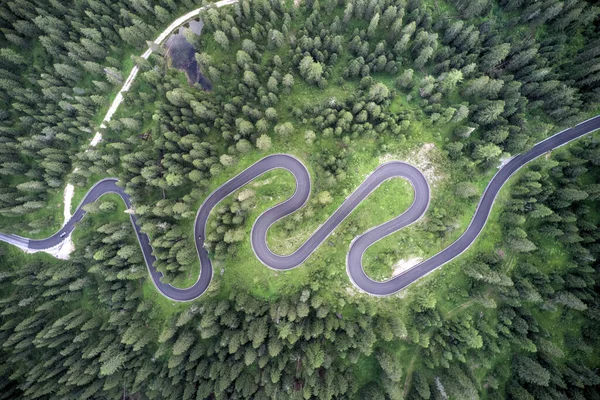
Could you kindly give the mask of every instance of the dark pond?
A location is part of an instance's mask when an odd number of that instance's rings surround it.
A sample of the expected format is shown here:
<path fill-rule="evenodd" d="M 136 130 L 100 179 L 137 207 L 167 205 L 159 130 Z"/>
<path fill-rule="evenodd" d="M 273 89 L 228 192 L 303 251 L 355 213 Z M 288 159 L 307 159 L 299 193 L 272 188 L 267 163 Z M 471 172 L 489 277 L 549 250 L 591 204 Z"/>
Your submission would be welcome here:
<path fill-rule="evenodd" d="M 186 74 L 190 83 L 199 83 L 204 90 L 212 90 L 212 84 L 206 77 L 202 75 L 195 57 L 195 51 L 193 47 L 187 40 L 183 34 L 185 28 L 182 26 L 176 34 L 172 34 L 167 40 L 165 45 L 173 67 L 184 71 Z M 202 21 L 189 21 L 188 28 L 197 35 L 201 34 L 203 23 Z"/>

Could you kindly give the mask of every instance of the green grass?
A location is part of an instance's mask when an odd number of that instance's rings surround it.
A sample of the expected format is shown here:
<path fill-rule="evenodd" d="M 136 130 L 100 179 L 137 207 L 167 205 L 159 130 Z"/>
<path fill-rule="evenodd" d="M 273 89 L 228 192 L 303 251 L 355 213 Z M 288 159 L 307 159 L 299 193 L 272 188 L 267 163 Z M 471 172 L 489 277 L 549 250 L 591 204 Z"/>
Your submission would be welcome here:
<path fill-rule="evenodd" d="M 77 240 L 94 232 L 91 227 L 96 225 L 109 223 L 110 222 L 128 222 L 129 220 L 128 214 L 125 213 L 126 207 L 119 195 L 111 193 L 108 193 L 100 198 L 98 202 L 110 202 L 115 204 L 116 206 L 115 210 L 111 212 L 100 211 L 96 213 L 87 213 L 82 222 L 76 226 L 72 234 L 73 242 L 77 245 Z M 131 232 L 131 236 L 134 237 L 134 232 L 132 228 Z"/>
<path fill-rule="evenodd" d="M 21 266 L 29 263 L 33 263 L 38 261 L 42 261 L 55 264 L 64 262 L 42 252 L 29 254 L 16 247 L 0 241 L 0 255 L 4 262 L 1 266 L 0 270 L 9 269 L 16 269 L 21 268 Z"/>
<path fill-rule="evenodd" d="M 251 248 L 249 239 L 251 227 L 258 215 L 268 208 L 283 201 L 291 195 L 293 186 L 292 178 L 286 172 L 270 172 L 280 176 L 276 178 L 263 176 L 247 186 L 257 192 L 256 203 L 262 205 L 251 212 L 244 225 L 247 238 L 238 245 L 235 254 L 215 263 L 215 273 L 225 266 L 221 290 L 243 284 L 252 292 L 262 297 L 277 296 L 279 286 L 300 286 L 308 283 L 313 269 L 322 270 L 348 284 L 345 274 L 345 257 L 351 240 L 368 229 L 378 225 L 402 213 L 413 201 L 413 191 L 409 184 L 401 179 L 395 179 L 385 182 L 364 201 L 302 266 L 287 272 L 276 272 L 269 269 L 256 260 Z M 339 207 L 351 190 L 344 190 L 328 205 L 324 207 L 315 204 L 314 196 L 316 191 L 314 189 L 308 206 L 317 210 L 313 216 L 305 217 L 299 222 L 294 220 L 294 214 L 275 223 L 268 233 L 268 244 L 273 251 L 279 254 L 289 254 L 305 241 L 314 231 L 321 224 Z M 369 274 L 373 266 L 375 270 L 381 266 L 375 260 L 379 254 L 397 248 L 398 235 L 411 236 L 403 230 L 379 242 L 367 251 L 366 264 Z M 377 164 L 377 159 L 371 159 L 370 163 L 360 164 L 356 167 L 359 173 L 349 174 L 349 180 L 362 181 L 366 175 L 363 171 L 373 171 L 372 164 Z M 454 236 L 458 236 L 470 221 L 477 201 L 471 201 L 464 207 L 461 225 L 463 229 L 457 229 Z M 417 225 L 405 229 L 421 239 L 436 243 L 435 239 L 422 232 L 422 226 Z M 447 243 L 437 243 L 437 245 L 423 252 L 424 255 L 431 255 L 445 247 Z M 272 186 L 278 184 L 289 189 L 279 191 L 279 196 L 271 196 Z M 289 231 L 284 228 L 288 221 L 295 227 Z M 256 189 L 258 185 L 265 185 L 266 193 Z M 415 246 L 407 246 L 409 251 Z M 192 273 L 193 281 L 197 276 Z M 235 170 L 242 170 L 241 166 Z"/>
<path fill-rule="evenodd" d="M 358 387 L 363 387 L 370 382 L 377 382 L 378 375 L 381 371 L 377 360 L 373 354 L 369 356 L 362 356 L 358 361 L 352 368 L 354 381 L 353 383 Z M 358 398 L 359 392 L 354 398 Z"/>
<path fill-rule="evenodd" d="M 238 250 L 233 257 L 237 259 L 241 252 L 248 252 L 252 255 L 249 258 L 255 259 L 257 263 L 248 265 L 242 262 L 243 266 L 240 271 L 240 262 L 231 262 L 232 268 L 227 268 L 225 272 L 229 275 L 245 275 L 257 277 L 261 275 L 260 269 L 264 269 L 265 267 L 256 260 L 253 253 L 249 241 L 251 227 L 258 215 L 270 207 L 282 202 L 293 194 L 295 185 L 294 177 L 288 172 L 281 169 L 277 169 L 265 173 L 238 191 L 233 193 L 227 198 L 223 200 L 220 204 L 229 204 L 239 193 L 239 192 L 248 188 L 255 192 L 255 205 L 250 211 L 245 225 L 246 233 L 245 239 L 237 245 Z M 199 272 L 199 263 L 194 263 L 189 272 L 182 278 L 177 279 L 173 281 L 173 285 L 179 287 L 188 287 L 196 282 Z M 223 266 L 224 262 L 216 259 L 213 263 L 215 277 L 220 275 L 220 271 Z M 192 233 L 194 220 L 187 220 L 184 231 Z M 210 227 L 214 220 L 214 209 L 208 221 L 208 235 L 211 231 Z M 227 257 L 225 264 L 229 264 L 229 257 Z M 238 281 L 243 281 L 244 277 L 240 277 Z"/>
<path fill-rule="evenodd" d="M 143 280 L 142 291 L 144 299 L 154 302 L 155 310 L 160 317 L 160 319 L 164 319 L 180 312 L 188 307 L 187 303 L 176 302 L 168 299 L 158 292 L 152 281 L 148 278 Z"/>

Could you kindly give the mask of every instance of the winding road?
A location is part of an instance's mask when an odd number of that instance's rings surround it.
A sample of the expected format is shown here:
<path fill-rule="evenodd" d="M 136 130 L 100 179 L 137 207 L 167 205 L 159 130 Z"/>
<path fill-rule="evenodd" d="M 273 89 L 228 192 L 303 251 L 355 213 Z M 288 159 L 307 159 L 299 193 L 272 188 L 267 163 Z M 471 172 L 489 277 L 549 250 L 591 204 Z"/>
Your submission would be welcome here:
<path fill-rule="evenodd" d="M 461 237 L 442 251 L 399 275 L 385 282 L 374 281 L 367 276 L 362 266 L 363 253 L 375 242 L 417 221 L 427 210 L 430 198 L 429 186 L 423 174 L 415 167 L 400 161 L 389 162 L 378 167 L 313 234 L 296 252 L 286 256 L 276 255 L 269 249 L 266 240 L 267 231 L 274 222 L 300 209 L 308 200 L 311 190 L 310 176 L 305 166 L 292 155 L 276 154 L 263 158 L 220 186 L 208 196 L 198 210 L 194 228 L 194 236 L 201 269 L 197 282 L 189 288 L 179 289 L 161 281 L 162 275 L 154 266 L 155 259 L 148 236 L 141 232 L 135 214 L 131 213 L 130 217 L 148 269 L 154 284 L 162 295 L 174 301 L 192 301 L 204 293 L 212 280 L 213 268 L 204 245 L 206 226 L 211 210 L 222 200 L 240 188 L 268 171 L 279 168 L 287 170 L 293 174 L 296 181 L 296 190 L 290 198 L 262 213 L 253 224 L 251 235 L 251 244 L 257 258 L 267 267 L 277 270 L 289 270 L 302 264 L 364 199 L 383 182 L 389 179 L 399 177 L 406 179 L 413 185 L 414 199 L 412 205 L 401 215 L 358 236 L 351 242 L 346 262 L 348 275 L 355 286 L 371 295 L 384 296 L 395 293 L 460 255 L 474 242 L 485 226 L 495 200 L 501 188 L 515 172 L 536 158 L 600 128 L 600 116 L 596 116 L 569 129 L 560 132 L 536 145 L 530 150 L 514 157 L 500 168 L 488 185 L 479 202 L 471 223 Z M 86 195 L 71 218 L 57 233 L 46 239 L 34 240 L 10 234 L 0 234 L 0 240 L 26 249 L 37 250 L 50 248 L 57 245 L 75 229 L 76 225 L 85 215 L 83 206 L 96 200 L 106 193 L 118 194 L 129 209 L 133 208 L 128 194 L 117 183 L 117 179 L 109 178 L 97 182 Z"/>
<path fill-rule="evenodd" d="M 395 293 L 458 256 L 474 242 L 485 225 L 494 202 L 501 187 L 517 170 L 541 155 L 600 128 L 600 115 L 561 132 L 537 144 L 528 152 L 515 156 L 497 172 L 482 195 L 470 225 L 459 239 L 437 254 L 397 276 L 385 282 L 374 281 L 367 276 L 362 267 L 363 253 L 375 242 L 417 221 L 427 210 L 430 198 L 430 190 L 425 178 L 419 170 L 408 164 L 398 161 L 383 164 L 375 170 L 313 234 L 296 252 L 287 256 L 277 255 L 270 251 L 266 242 L 267 231 L 273 223 L 301 208 L 308 200 L 311 190 L 310 176 L 305 166 L 291 155 L 277 154 L 265 157 L 222 185 L 210 194 L 198 210 L 194 228 L 194 236 L 201 267 L 201 272 L 195 284 L 185 289 L 179 289 L 161 281 L 162 275 L 154 266 L 156 260 L 148 236 L 141 232 L 135 214 L 131 213 L 130 218 L 153 282 L 160 293 L 171 300 L 180 301 L 191 301 L 202 295 L 209 286 L 213 272 L 212 265 L 204 245 L 206 234 L 206 224 L 211 210 L 222 200 L 249 182 L 270 170 L 280 168 L 290 171 L 296 179 L 296 190 L 292 197 L 266 211 L 258 217 L 252 228 L 251 243 L 256 256 L 265 266 L 278 270 L 287 270 L 302 264 L 364 199 L 383 182 L 391 178 L 400 177 L 408 180 L 414 188 L 414 200 L 412 205 L 401 215 L 360 235 L 352 241 L 347 257 L 347 272 L 354 285 L 369 294 L 383 296 Z M 108 178 L 98 182 L 90 189 L 72 216 L 57 233 L 46 239 L 34 240 L 11 234 L 0 234 L 0 240 L 29 251 L 47 250 L 60 244 L 68 237 L 85 214 L 83 206 L 96 200 L 104 194 L 115 193 L 121 197 L 129 209 L 133 209 L 129 195 L 117 183 L 117 178 Z M 157 38 L 153 43 L 159 45 L 164 42 L 170 33 L 209 7 L 220 7 L 234 4 L 238 0 L 221 0 L 211 5 L 198 8 L 173 21 Z M 129 90 L 139 71 L 138 67 L 134 66 L 104 117 L 103 122 L 108 122 L 123 100 L 123 93 Z M 103 138 L 98 130 L 89 145 L 94 146 Z M 140 56 L 147 59 L 153 51 L 152 46 Z M 72 189 L 70 183 L 65 190 Z"/>

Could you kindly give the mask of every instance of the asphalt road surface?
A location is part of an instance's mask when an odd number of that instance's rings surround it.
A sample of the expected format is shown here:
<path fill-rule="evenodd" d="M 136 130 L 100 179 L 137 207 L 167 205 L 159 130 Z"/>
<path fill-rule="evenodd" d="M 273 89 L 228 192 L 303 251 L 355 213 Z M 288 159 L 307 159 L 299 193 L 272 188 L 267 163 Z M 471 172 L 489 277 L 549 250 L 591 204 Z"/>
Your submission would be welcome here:
<path fill-rule="evenodd" d="M 420 171 L 411 165 L 397 161 L 384 164 L 378 167 L 313 234 L 296 252 L 286 256 L 275 255 L 267 246 L 266 235 L 269 228 L 273 223 L 301 208 L 308 200 L 311 190 L 310 176 L 305 166 L 293 156 L 281 154 L 267 156 L 226 182 L 210 194 L 198 210 L 194 228 L 194 236 L 201 267 L 201 272 L 196 283 L 189 288 L 179 289 L 161 281 L 162 275 L 154 266 L 155 261 L 148 236 L 140 231 L 135 214 L 129 214 L 154 285 L 165 297 L 177 301 L 188 301 L 196 299 L 205 292 L 212 279 L 213 268 L 204 245 L 206 225 L 210 212 L 221 200 L 266 172 L 279 167 L 290 171 L 296 179 L 296 189 L 292 197 L 262 213 L 252 226 L 251 243 L 256 257 L 267 267 L 278 270 L 287 270 L 302 264 L 324 241 L 331 233 L 364 199 L 383 182 L 392 178 L 400 177 L 408 180 L 414 188 L 414 200 L 412 205 L 401 215 L 360 235 L 352 241 L 347 257 L 347 272 L 354 285 L 369 294 L 383 296 L 395 293 L 460 255 L 474 242 L 484 227 L 498 193 L 505 182 L 519 169 L 537 157 L 600 128 L 600 115 L 573 127 L 561 132 L 537 144 L 527 152 L 516 156 L 499 169 L 488 185 L 481 198 L 471 223 L 461 237 L 442 251 L 399 275 L 385 282 L 374 281 L 367 276 L 362 267 L 363 253 L 375 242 L 417 221 L 425 212 L 429 206 L 430 191 L 427 181 Z M 10 234 L 0 234 L 0 240 L 26 249 L 39 250 L 54 247 L 70 234 L 85 214 L 81 206 L 95 201 L 106 193 L 117 193 L 131 210 L 132 206 L 129 196 L 113 177 L 100 181 L 90 189 L 72 217 L 57 233 L 46 239 L 34 240 Z"/>

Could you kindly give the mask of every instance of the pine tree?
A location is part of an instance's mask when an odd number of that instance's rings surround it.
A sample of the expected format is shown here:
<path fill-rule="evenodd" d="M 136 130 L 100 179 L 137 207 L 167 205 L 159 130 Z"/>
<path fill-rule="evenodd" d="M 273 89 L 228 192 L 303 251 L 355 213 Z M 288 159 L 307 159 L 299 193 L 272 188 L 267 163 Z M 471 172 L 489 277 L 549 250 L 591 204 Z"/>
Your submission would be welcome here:
<path fill-rule="evenodd" d="M 315 62 L 311 56 L 305 56 L 301 61 L 299 65 L 300 74 L 310 83 L 318 83 L 322 78 L 323 71 L 323 67 L 321 63 Z"/>
<path fill-rule="evenodd" d="M 214 40 L 226 51 L 229 47 L 229 40 L 224 32 L 220 30 L 216 30 L 214 34 Z"/>
<path fill-rule="evenodd" d="M 537 362 L 526 356 L 516 356 L 513 360 L 513 369 L 521 381 L 541 386 L 548 386 L 550 379 L 550 373 Z"/>
<path fill-rule="evenodd" d="M 434 50 L 431 46 L 427 46 L 423 48 L 419 54 L 419 56 L 415 59 L 414 64 L 415 68 L 421 69 L 433 55 L 434 51 Z"/>
<path fill-rule="evenodd" d="M 372 38 L 375 36 L 379 23 L 380 19 L 380 15 L 381 14 L 377 13 L 371 18 L 368 28 L 367 33 L 368 37 Z"/>
<path fill-rule="evenodd" d="M 288 137 L 294 132 L 294 128 L 291 122 L 287 122 L 280 124 L 276 125 L 274 129 L 277 134 L 283 137 Z"/>
<path fill-rule="evenodd" d="M 489 124 L 495 122 L 504 110 L 505 102 L 501 100 L 496 101 L 490 101 L 482 102 L 481 106 L 477 111 L 474 116 L 474 120 L 481 124 Z"/>
<path fill-rule="evenodd" d="M 505 60 L 508 55 L 510 51 L 510 44 L 506 43 L 504 43 L 494 46 L 488 50 L 488 52 L 481 57 L 480 65 L 482 70 L 487 73 L 491 71 Z"/>
<path fill-rule="evenodd" d="M 392 354 L 384 350 L 377 351 L 376 357 L 378 361 L 380 366 L 385 373 L 388 378 L 394 382 L 400 382 L 402 377 L 402 368 L 399 362 L 394 358 Z"/>
<path fill-rule="evenodd" d="M 263 134 L 258 138 L 256 142 L 256 146 L 259 150 L 264 151 L 268 151 L 271 147 L 271 140 L 269 136 L 265 134 Z"/>

